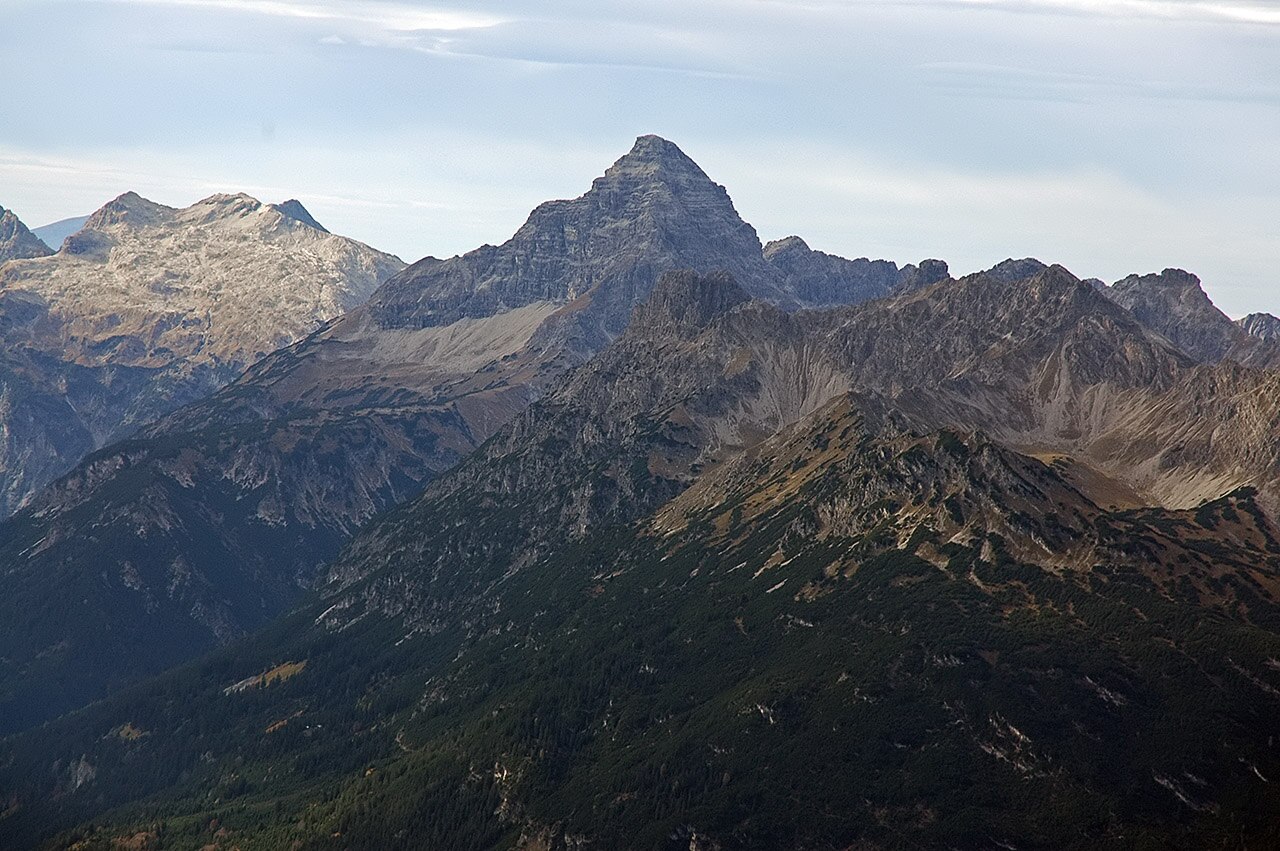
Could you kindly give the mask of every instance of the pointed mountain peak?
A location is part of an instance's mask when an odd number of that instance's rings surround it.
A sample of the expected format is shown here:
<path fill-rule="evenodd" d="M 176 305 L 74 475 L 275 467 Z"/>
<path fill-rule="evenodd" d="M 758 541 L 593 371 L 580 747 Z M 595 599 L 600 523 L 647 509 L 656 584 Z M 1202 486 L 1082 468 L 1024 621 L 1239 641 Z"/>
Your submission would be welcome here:
<path fill-rule="evenodd" d="M 682 165 L 697 168 L 696 164 L 674 143 L 656 135 L 649 134 L 638 137 L 630 151 L 617 162 L 631 164 L 648 163 Z"/>
<path fill-rule="evenodd" d="M 487 317 L 538 301 L 578 303 L 555 332 L 561 341 L 573 336 L 574 347 L 598 351 L 626 327 L 634 306 L 645 300 L 660 273 L 674 269 L 728 270 L 751 294 L 790 306 L 795 299 L 785 291 L 779 271 L 761 257 L 762 246 L 754 229 L 740 218 L 725 188 L 712 180 L 672 143 L 647 135 L 594 181 L 588 191 L 577 198 L 544 202 L 536 207 L 511 239 L 444 261 L 421 261 L 387 282 L 370 301 L 369 309 L 383 327 L 443 326 L 467 317 Z"/>
<path fill-rule="evenodd" d="M 654 287 L 647 302 L 636 308 L 630 328 L 648 331 L 672 329 L 702 329 L 739 304 L 748 301 L 749 297 L 728 272 L 717 271 L 702 275 L 686 270 L 664 273 Z"/>
<path fill-rule="evenodd" d="M 143 226 L 155 223 L 173 213 L 174 209 L 149 200 L 130 190 L 110 201 L 90 216 L 85 225 L 85 229 L 96 229 L 121 224 L 132 226 Z"/>
<path fill-rule="evenodd" d="M 1008 283 L 1033 277 L 1050 267 L 1037 259 L 1033 258 L 1014 259 L 1010 258 L 1003 261 L 985 272 L 986 276 Z"/>
<path fill-rule="evenodd" d="M 53 253 L 51 249 L 29 230 L 23 222 L 11 211 L 0 206 L 0 262 L 13 259 L 27 259 L 47 256 Z"/>
<path fill-rule="evenodd" d="M 1067 303 L 1090 309 L 1098 307 L 1114 310 L 1114 305 L 1090 284 L 1082 280 L 1060 264 L 1044 265 L 1042 269 L 1024 278 L 1015 277 L 1001 282 L 1012 288 L 1029 290 L 1034 298 L 1048 300 L 1058 303 Z M 989 280 L 994 276 L 986 275 Z"/>
<path fill-rule="evenodd" d="M 618 160 L 599 178 L 593 184 L 593 189 L 599 191 L 620 185 L 629 185 L 641 182 L 657 181 L 672 185 L 701 188 L 714 188 L 728 198 L 722 187 L 712 181 L 700 167 L 675 144 L 658 136 L 646 135 L 638 138 L 630 151 Z"/>
<path fill-rule="evenodd" d="M 324 233 L 330 232 L 314 218 L 298 199 L 290 199 L 279 204 L 272 204 L 271 208 L 288 218 L 306 225 Z"/>

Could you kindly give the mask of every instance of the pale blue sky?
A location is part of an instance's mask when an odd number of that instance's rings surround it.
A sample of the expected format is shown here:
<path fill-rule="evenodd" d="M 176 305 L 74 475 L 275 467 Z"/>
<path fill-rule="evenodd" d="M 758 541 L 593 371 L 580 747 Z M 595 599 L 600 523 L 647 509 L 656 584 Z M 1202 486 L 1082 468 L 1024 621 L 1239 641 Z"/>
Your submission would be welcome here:
<path fill-rule="evenodd" d="M 33 226 L 84 212 L 129 189 L 181 206 L 216 191 L 246 191 L 268 201 L 298 196 L 327 227 L 412 259 L 448 255 L 506 239 L 539 200 L 577 195 L 642 132 L 674 140 L 730 191 L 740 212 L 768 239 L 797 232 L 823 251 L 909 262 L 936 255 L 961 273 L 1029 254 L 1105 280 L 1175 265 L 1191 269 L 1229 314 L 1280 307 L 1280 3 L 1260 0 L 703 0 L 427 3 L 396 0 L 0 0 L 0 201 Z"/>

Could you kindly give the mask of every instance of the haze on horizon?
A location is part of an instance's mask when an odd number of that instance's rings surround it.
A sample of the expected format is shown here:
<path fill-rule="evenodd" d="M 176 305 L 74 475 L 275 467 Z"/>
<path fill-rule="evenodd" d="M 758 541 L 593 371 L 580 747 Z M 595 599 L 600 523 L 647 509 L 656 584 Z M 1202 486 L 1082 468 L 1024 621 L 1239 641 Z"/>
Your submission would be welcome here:
<path fill-rule="evenodd" d="M 766 240 L 796 233 L 821 251 L 910 262 L 940 256 L 961 274 L 1013 257 L 1034 256 L 1107 281 L 1175 265 L 1197 273 L 1218 305 L 1235 317 L 1258 309 L 1280 313 L 1280 61 L 1280 4 L 1269 0 L 813 0 L 797 3 L 768 0 L 438 3 L 366 0 L 1 0 L 0 67 L 8 82 L 0 97 L 0 201 L 33 227 L 88 212 L 127 190 L 183 207 L 216 191 L 246 191 L 268 202 L 298 196 L 325 226 L 411 260 L 504 241 L 539 201 L 578 195 L 643 132 L 671 138 L 730 192 L 740 212 Z"/>

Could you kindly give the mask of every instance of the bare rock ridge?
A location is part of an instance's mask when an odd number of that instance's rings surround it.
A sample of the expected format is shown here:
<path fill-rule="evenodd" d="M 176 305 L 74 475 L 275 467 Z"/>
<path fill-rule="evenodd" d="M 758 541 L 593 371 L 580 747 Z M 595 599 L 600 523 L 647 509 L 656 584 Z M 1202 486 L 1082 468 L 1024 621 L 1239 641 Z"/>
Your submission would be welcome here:
<path fill-rule="evenodd" d="M 129 192 L 109 202 L 87 219 L 83 228 L 66 239 L 60 252 L 9 261 L 0 267 L 0 328 L 8 358 L 0 411 L 0 514 L 7 515 L 53 478 L 71 468 L 83 455 L 223 386 L 259 358 L 310 333 L 326 321 L 361 304 L 380 282 L 404 266 L 398 259 L 300 221 L 306 210 L 294 201 L 289 216 L 246 195 L 214 195 L 184 209 L 170 208 Z M 20 407 L 63 411 L 59 417 L 23 415 Z"/>
<path fill-rule="evenodd" d="M 1133 275 L 1115 283 L 1106 292 L 1114 300 L 1126 308 L 1145 326 L 1169 339 L 1176 346 L 1200 362 L 1213 363 L 1228 357 L 1246 358 L 1252 347 L 1248 334 L 1215 306 L 1204 291 L 1197 276 L 1179 269 L 1167 269 L 1158 274 Z"/>
<path fill-rule="evenodd" d="M 1010 258 L 998 264 L 986 272 L 987 276 L 1007 283 L 1029 278 L 1048 268 L 1046 264 L 1034 258 L 1014 259 Z"/>
<path fill-rule="evenodd" d="M 782 272 L 789 288 L 804 305 L 811 308 L 827 307 L 882 297 L 903 286 L 905 282 L 914 279 L 915 267 L 900 269 L 892 261 L 860 259 L 851 260 L 813 250 L 799 236 L 791 236 L 771 242 L 764 246 L 763 257 Z"/>
<path fill-rule="evenodd" d="M 902 268 L 899 289 L 903 292 L 925 288 L 951 279 L 948 264 L 944 261 L 936 259 L 926 259 L 917 264 L 908 264 Z"/>
<path fill-rule="evenodd" d="M 42 241 L 10 210 L 0 207 L 0 263 L 10 260 L 42 257 L 53 253 L 51 249 Z"/>
<path fill-rule="evenodd" d="M 404 569 L 371 594 L 396 614 L 422 606 L 417 615 L 435 623 L 441 616 L 433 601 L 455 593 L 457 577 L 447 568 L 456 552 L 476 553 L 478 569 L 510 572 L 531 563 L 564 537 L 585 538 L 603 523 L 632 520 L 679 493 L 704 469 L 710 469 L 852 392 L 861 406 L 910 430 L 978 432 L 1029 455 L 1053 460 L 1075 494 L 1102 506 L 1189 509 L 1247 486 L 1261 490 L 1273 513 L 1280 505 L 1280 440 L 1258 424 L 1274 422 L 1280 405 L 1275 373 L 1228 364 L 1208 371 L 1141 325 L 1128 312 L 1057 265 L 1023 279 L 999 279 L 980 273 L 896 297 L 828 311 L 789 314 L 759 301 L 744 301 L 723 276 L 665 275 L 623 336 L 596 358 L 579 368 L 387 523 L 367 530 L 329 576 L 334 587 L 355 586 L 393 560 Z M 510 529 L 441 521 L 436 509 L 452 499 L 466 502 L 465 517 L 492 510 Z M 367 603 L 343 602 L 335 628 L 367 611 Z M 491 538 L 514 543 L 515 549 L 489 548 Z"/>

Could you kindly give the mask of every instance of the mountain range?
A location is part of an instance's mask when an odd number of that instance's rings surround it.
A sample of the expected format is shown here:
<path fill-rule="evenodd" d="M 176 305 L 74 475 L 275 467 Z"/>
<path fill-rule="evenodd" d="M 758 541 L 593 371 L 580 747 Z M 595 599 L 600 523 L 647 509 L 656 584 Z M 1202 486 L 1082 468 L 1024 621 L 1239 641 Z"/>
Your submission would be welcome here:
<path fill-rule="evenodd" d="M 48 488 L 0 531 L 0 559 L 19 566 L 0 581 L 9 618 L 0 631 L 13 652 L 9 669 L 0 674 L 0 706 L 12 725 L 38 721 L 251 630 L 295 601 L 319 576 L 319 569 L 370 516 L 418 493 L 426 482 L 470 453 L 566 370 L 583 362 L 618 334 L 663 268 L 729 269 L 758 295 L 790 309 L 829 302 L 844 288 L 848 302 L 888 293 L 896 285 L 945 276 L 945 265 L 935 262 L 899 270 L 892 263 L 849 262 L 793 246 L 783 268 L 770 263 L 754 230 L 739 218 L 727 194 L 669 141 L 643 136 L 581 198 L 542 204 L 510 241 L 446 260 L 426 258 L 390 278 L 359 306 L 304 339 L 262 359 L 224 389 L 166 416 L 134 437 L 97 452 Z M 52 596 L 85 601 L 76 618 L 44 618 L 31 603 Z M 850 266 L 822 285 L 832 261 Z M 799 263 L 807 255 L 826 258 L 827 266 Z M 104 629 L 115 635 L 110 651 L 99 640 Z"/>
<path fill-rule="evenodd" d="M 0 714 L 10 735 L 0 742 L 0 845 L 65 847 L 412 848 L 1089 848 L 1265 846 L 1278 842 L 1280 754 L 1268 734 L 1280 700 L 1280 380 L 1266 314 L 1236 324 L 1215 308 L 1193 275 L 1173 269 L 1105 285 L 1028 257 L 955 279 L 940 260 L 909 266 L 816 253 L 797 236 L 763 245 L 716 184 L 670 142 L 646 135 L 579 198 L 542 204 L 508 243 L 406 267 L 337 319 L 261 359 L 229 384 L 89 456 L 0 526 Z"/>

